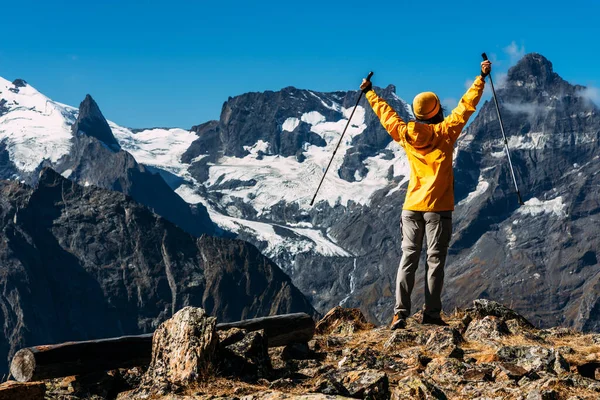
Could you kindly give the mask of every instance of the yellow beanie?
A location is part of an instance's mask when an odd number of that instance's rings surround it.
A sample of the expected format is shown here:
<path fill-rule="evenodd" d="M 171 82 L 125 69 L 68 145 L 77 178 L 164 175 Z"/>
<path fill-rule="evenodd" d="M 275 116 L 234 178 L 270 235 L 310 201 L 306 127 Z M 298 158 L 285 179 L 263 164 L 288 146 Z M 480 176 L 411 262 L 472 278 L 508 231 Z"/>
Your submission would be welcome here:
<path fill-rule="evenodd" d="M 414 98 L 413 103 L 413 111 L 416 118 L 422 120 L 428 120 L 432 118 L 439 112 L 440 108 L 440 103 L 439 99 L 435 93 L 431 92 L 424 92 L 419 94 Z"/>

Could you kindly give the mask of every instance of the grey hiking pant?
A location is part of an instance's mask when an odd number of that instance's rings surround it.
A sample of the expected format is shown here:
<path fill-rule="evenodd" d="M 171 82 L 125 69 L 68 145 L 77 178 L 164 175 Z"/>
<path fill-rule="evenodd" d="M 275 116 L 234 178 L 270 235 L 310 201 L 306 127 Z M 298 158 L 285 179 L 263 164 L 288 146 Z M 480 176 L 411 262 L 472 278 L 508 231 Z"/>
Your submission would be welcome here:
<path fill-rule="evenodd" d="M 452 231 L 452 211 L 436 212 L 423 212 L 403 210 L 401 220 L 402 248 L 403 252 L 397 275 L 396 288 L 396 302 L 394 312 L 405 318 L 410 315 L 411 307 L 411 295 L 414 285 L 416 271 L 418 267 L 424 235 L 427 239 L 427 260 L 425 272 L 426 276 L 425 287 L 425 308 L 424 312 L 428 317 L 438 318 L 442 309 L 441 297 L 444 275 L 444 267 Z"/>

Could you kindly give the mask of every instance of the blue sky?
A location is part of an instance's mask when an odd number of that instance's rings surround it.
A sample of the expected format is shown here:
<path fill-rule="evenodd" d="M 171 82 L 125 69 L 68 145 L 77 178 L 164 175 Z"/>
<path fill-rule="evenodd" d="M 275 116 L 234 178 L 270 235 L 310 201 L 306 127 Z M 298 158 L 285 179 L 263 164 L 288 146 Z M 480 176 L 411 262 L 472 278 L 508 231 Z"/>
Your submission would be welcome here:
<path fill-rule="evenodd" d="M 0 76 L 10 80 L 22 78 L 53 99 L 76 107 L 88 92 L 96 99 L 107 118 L 130 127 L 175 126 L 186 128 L 219 117 L 223 102 L 229 97 L 252 91 L 277 90 L 287 86 L 323 91 L 356 89 L 368 71 L 374 70 L 373 82 L 379 86 L 396 85 L 398 95 L 409 102 L 419 91 L 432 90 L 449 106 L 464 93 L 466 81 L 478 74 L 481 51 L 496 59 L 495 73 L 503 73 L 523 53 L 538 52 L 547 57 L 561 76 L 571 82 L 593 87 L 595 95 L 600 84 L 600 1 L 435 1 L 391 1 L 387 2 L 319 1 L 284 2 L 280 1 L 127 1 L 37 1 L 21 0 L 2 5 L 2 39 L 0 43 Z"/>

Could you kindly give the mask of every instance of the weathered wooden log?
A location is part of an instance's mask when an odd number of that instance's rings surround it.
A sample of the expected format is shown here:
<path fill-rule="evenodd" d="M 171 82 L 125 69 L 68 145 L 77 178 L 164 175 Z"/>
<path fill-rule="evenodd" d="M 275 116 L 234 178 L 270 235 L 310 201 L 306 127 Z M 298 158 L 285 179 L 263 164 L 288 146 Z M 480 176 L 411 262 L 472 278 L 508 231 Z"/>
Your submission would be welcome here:
<path fill-rule="evenodd" d="M 12 359 L 10 370 L 12 375 L 17 381 L 24 382 L 78 375 L 121 368 L 148 365 L 151 359 L 153 333 L 95 340 L 36 346 L 19 350 Z M 217 324 L 217 330 L 225 330 L 233 328 L 245 329 L 249 331 L 264 330 L 269 347 L 275 347 L 297 342 L 308 342 L 314 336 L 315 324 L 310 315 L 303 313 L 295 313 L 275 316 L 265 317 L 229 323 Z"/>

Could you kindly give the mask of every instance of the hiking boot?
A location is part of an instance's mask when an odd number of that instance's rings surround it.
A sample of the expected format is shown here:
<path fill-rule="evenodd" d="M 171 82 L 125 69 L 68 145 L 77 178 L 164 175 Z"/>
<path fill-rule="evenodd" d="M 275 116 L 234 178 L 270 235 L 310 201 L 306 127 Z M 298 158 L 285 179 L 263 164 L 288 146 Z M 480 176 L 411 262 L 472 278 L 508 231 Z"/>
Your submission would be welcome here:
<path fill-rule="evenodd" d="M 391 330 L 402 329 L 406 327 L 406 322 L 404 318 L 398 314 L 395 314 L 391 323 L 390 328 Z"/>
<path fill-rule="evenodd" d="M 440 317 L 434 317 L 428 316 L 424 314 L 422 320 L 422 324 L 429 324 L 443 326 L 448 326 L 448 324 Z"/>

